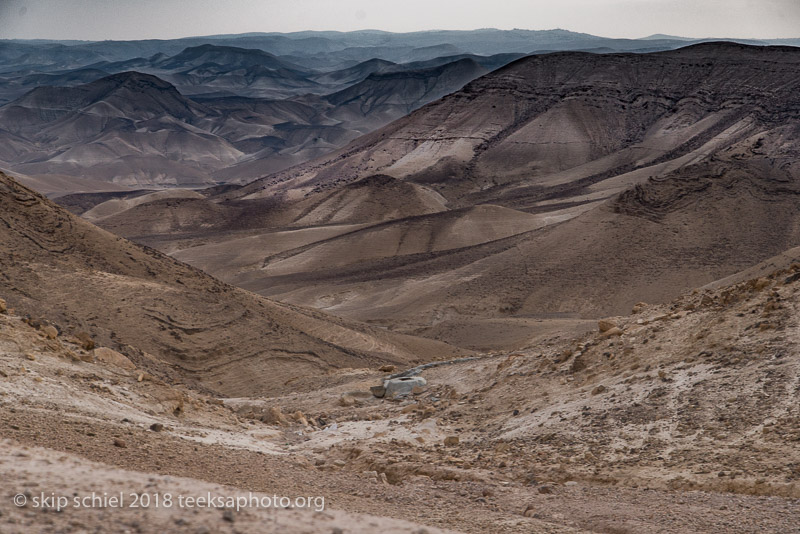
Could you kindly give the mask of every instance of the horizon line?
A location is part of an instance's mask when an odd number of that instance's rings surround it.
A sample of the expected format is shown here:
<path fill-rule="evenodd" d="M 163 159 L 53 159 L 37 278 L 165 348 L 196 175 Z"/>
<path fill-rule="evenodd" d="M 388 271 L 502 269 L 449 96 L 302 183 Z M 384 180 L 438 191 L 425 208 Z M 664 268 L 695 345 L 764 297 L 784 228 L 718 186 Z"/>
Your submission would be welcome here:
<path fill-rule="evenodd" d="M 559 31 L 594 37 L 602 39 L 634 41 L 647 40 L 686 40 L 690 41 L 709 40 L 735 40 L 774 41 L 800 39 L 800 36 L 788 36 L 764 38 L 760 37 L 717 37 L 711 36 L 697 37 L 656 33 L 640 37 L 613 37 L 569 30 L 564 28 L 535 29 L 517 28 L 505 29 L 493 27 L 484 27 L 471 29 L 431 29 L 400 32 L 369 28 L 354 30 L 314 30 L 310 29 L 287 32 L 270 31 L 192 35 L 188 35 L 177 37 L 147 37 L 135 39 L 80 39 L 37 37 L 23 38 L 10 38 L 0 39 L 0 42 L 21 41 L 71 42 L 82 43 L 120 42 L 133 41 L 171 41 L 189 39 L 205 39 L 246 36 L 273 35 L 291 35 L 313 33 L 326 33 L 349 34 L 370 32 L 397 35 L 404 35 L 439 32 L 464 33 L 486 31 L 509 32 L 554 32 Z"/>

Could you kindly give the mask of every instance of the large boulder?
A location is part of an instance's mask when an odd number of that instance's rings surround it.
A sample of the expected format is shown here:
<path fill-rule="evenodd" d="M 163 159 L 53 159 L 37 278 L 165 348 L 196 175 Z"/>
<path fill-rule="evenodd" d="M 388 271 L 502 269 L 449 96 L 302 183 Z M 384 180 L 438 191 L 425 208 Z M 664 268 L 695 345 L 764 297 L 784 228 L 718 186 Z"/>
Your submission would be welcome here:
<path fill-rule="evenodd" d="M 428 383 L 423 377 L 402 377 L 393 379 L 385 380 L 383 385 L 385 389 L 385 398 L 391 398 L 411 394 L 416 387 L 423 387 Z"/>

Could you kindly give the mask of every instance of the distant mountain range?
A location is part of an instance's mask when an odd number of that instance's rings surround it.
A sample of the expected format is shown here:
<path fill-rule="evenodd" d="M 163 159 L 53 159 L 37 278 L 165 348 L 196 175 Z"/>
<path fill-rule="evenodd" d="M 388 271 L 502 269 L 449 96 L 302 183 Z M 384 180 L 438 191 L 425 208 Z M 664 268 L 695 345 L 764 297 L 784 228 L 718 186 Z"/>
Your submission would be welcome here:
<path fill-rule="evenodd" d="M 123 187 L 202 186 L 225 182 L 246 182 L 320 156 L 463 87 L 470 81 L 528 55 L 574 50 L 602 53 L 672 50 L 695 42 L 684 38 L 656 35 L 641 39 L 611 39 L 561 30 L 536 31 L 487 29 L 472 31 L 435 31 L 398 34 L 377 31 L 226 35 L 168 40 L 82 42 L 78 41 L 0 41 L 0 167 L 11 171 L 50 194 Z M 748 41 L 753 44 L 772 44 L 776 41 Z M 798 45 L 800 40 L 779 42 Z"/>
<path fill-rule="evenodd" d="M 27 74 L 6 81 L 5 91 L 34 88 L 0 108 L 0 161 L 6 168 L 37 181 L 40 188 L 45 177 L 62 177 L 43 189 L 49 193 L 97 188 L 103 181 L 125 186 L 198 186 L 253 179 L 324 154 L 457 89 L 489 71 L 484 65 L 495 68 L 521 56 L 515 53 L 489 57 L 466 55 L 440 58 L 404 65 L 382 60 L 371 60 L 336 71 L 322 72 L 306 70 L 263 51 L 212 45 L 187 48 L 173 57 L 162 54 L 64 72 Z"/>
<path fill-rule="evenodd" d="M 39 66 L 79 64 L 94 61 L 122 61 L 138 57 L 148 57 L 161 53 L 172 57 L 187 48 L 208 44 L 259 49 L 278 56 L 294 56 L 317 61 L 321 58 L 340 61 L 344 58 L 357 61 L 375 57 L 397 62 L 405 62 L 424 59 L 413 55 L 434 57 L 453 54 L 452 50 L 481 55 L 489 55 L 508 52 L 529 53 L 535 50 L 561 50 L 606 47 L 621 51 L 631 51 L 643 48 L 643 41 L 664 41 L 645 45 L 672 46 L 676 43 L 695 42 L 707 40 L 663 35 L 655 35 L 640 39 L 613 39 L 559 29 L 549 30 L 510 30 L 483 29 L 466 31 L 426 31 L 407 33 L 394 33 L 372 30 L 348 32 L 312 31 L 289 33 L 254 33 L 235 35 L 218 35 L 165 40 L 115 41 L 86 42 L 80 41 L 13 40 L 0 42 L 0 61 L 12 59 L 2 64 Z M 754 44 L 792 44 L 790 39 L 774 40 L 747 40 Z"/>

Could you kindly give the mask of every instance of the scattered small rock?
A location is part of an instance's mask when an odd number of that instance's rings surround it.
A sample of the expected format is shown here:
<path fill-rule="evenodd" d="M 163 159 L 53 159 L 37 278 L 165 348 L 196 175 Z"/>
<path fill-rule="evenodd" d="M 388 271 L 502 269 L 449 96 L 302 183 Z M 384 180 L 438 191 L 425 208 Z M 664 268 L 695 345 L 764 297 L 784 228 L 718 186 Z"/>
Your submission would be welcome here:
<path fill-rule="evenodd" d="M 340 406 L 347 407 L 351 407 L 355 405 L 356 403 L 356 399 L 350 395 L 344 394 L 339 398 L 338 402 Z"/>
<path fill-rule="evenodd" d="M 525 509 L 522 515 L 529 518 L 533 517 L 536 512 L 536 508 L 533 504 L 529 504 Z"/>
<path fill-rule="evenodd" d="M 602 333 L 602 337 L 605 338 L 616 336 L 621 336 L 624 332 L 621 328 L 617 327 L 614 327 L 607 330 Z"/>
<path fill-rule="evenodd" d="M 48 339 L 56 339 L 56 336 L 57 338 L 59 333 L 58 331 L 55 327 L 51 325 L 46 325 L 48 326 L 44 326 L 41 330 L 45 335 Z"/>
<path fill-rule="evenodd" d="M 406 406 L 401 409 L 401 413 L 405 414 L 413 412 L 421 408 L 419 404 L 411 404 Z"/>
<path fill-rule="evenodd" d="M 6 313 L 7 311 L 7 304 L 5 300 L 1 299 L 0 300 L 0 313 Z"/>
<path fill-rule="evenodd" d="M 784 280 L 784 284 L 790 284 L 800 280 L 800 271 L 789 276 Z"/>
<path fill-rule="evenodd" d="M 114 446 L 121 448 L 126 448 L 127 446 L 126 442 L 124 440 L 117 438 L 113 441 Z"/>
<path fill-rule="evenodd" d="M 616 324 L 610 321 L 606 320 L 602 320 L 598 321 L 598 328 L 601 333 L 607 332 L 608 331 L 617 326 Z"/>
<path fill-rule="evenodd" d="M 80 344 L 84 350 L 91 350 L 95 348 L 95 343 L 91 336 L 86 332 L 82 331 L 77 334 L 76 337 Z"/>
<path fill-rule="evenodd" d="M 232 523 L 235 521 L 233 510 L 227 509 L 223 511 L 222 515 L 222 519 L 225 521 Z"/>
<path fill-rule="evenodd" d="M 38 329 L 41 325 L 42 323 L 38 320 L 34 318 L 29 315 L 25 315 L 23 319 L 23 323 L 24 322 L 30 326 L 35 329 Z"/>
<path fill-rule="evenodd" d="M 756 291 L 760 291 L 764 289 L 770 285 L 771 283 L 769 279 L 765 278 L 759 278 L 753 282 L 753 287 Z"/>
<path fill-rule="evenodd" d="M 164 425 L 160 423 L 155 423 L 150 426 L 150 430 L 154 432 L 160 432 L 164 430 Z"/>
<path fill-rule="evenodd" d="M 288 422 L 287 418 L 286 418 L 279 407 L 272 406 L 261 416 L 261 421 L 268 424 L 275 424 L 283 426 L 287 426 Z"/>
<path fill-rule="evenodd" d="M 593 389 L 591 393 L 592 395 L 596 395 L 601 394 L 607 391 L 607 388 L 603 385 L 599 385 Z"/>
<path fill-rule="evenodd" d="M 444 445 L 448 447 L 452 447 L 458 445 L 460 441 L 458 436 L 447 436 L 444 440 Z"/>
<path fill-rule="evenodd" d="M 379 371 L 387 373 L 391 373 L 396 371 L 397 370 L 397 366 L 389 364 L 387 364 L 380 367 L 379 366 Z"/>
<path fill-rule="evenodd" d="M 104 347 L 94 348 L 94 355 L 97 361 L 127 370 L 133 370 L 137 367 L 127 357 L 120 353 L 111 349 Z"/>
<path fill-rule="evenodd" d="M 305 415 L 300 411 L 297 411 L 292 414 L 292 418 L 298 423 L 304 426 L 310 426 L 309 422 Z"/>

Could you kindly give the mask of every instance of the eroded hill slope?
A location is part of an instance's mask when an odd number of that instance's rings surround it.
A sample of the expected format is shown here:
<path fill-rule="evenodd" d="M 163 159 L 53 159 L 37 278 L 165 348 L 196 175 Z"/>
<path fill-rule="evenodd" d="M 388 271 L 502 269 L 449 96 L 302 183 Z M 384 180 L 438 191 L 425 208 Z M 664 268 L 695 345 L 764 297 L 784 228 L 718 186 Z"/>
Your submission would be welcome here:
<path fill-rule="evenodd" d="M 187 265 L 103 231 L 74 216 L 5 175 L 0 175 L 0 240 L 2 244 L 0 292 L 14 306 L 38 319 L 46 319 L 73 333 L 85 331 L 100 341 L 121 349 L 137 362 L 149 361 L 143 350 L 189 381 L 225 394 L 249 394 L 285 389 L 289 381 L 335 368 L 370 366 L 385 360 L 405 361 L 443 357 L 452 351 L 448 346 L 402 336 L 287 305 L 283 305 L 227 285 Z"/>

